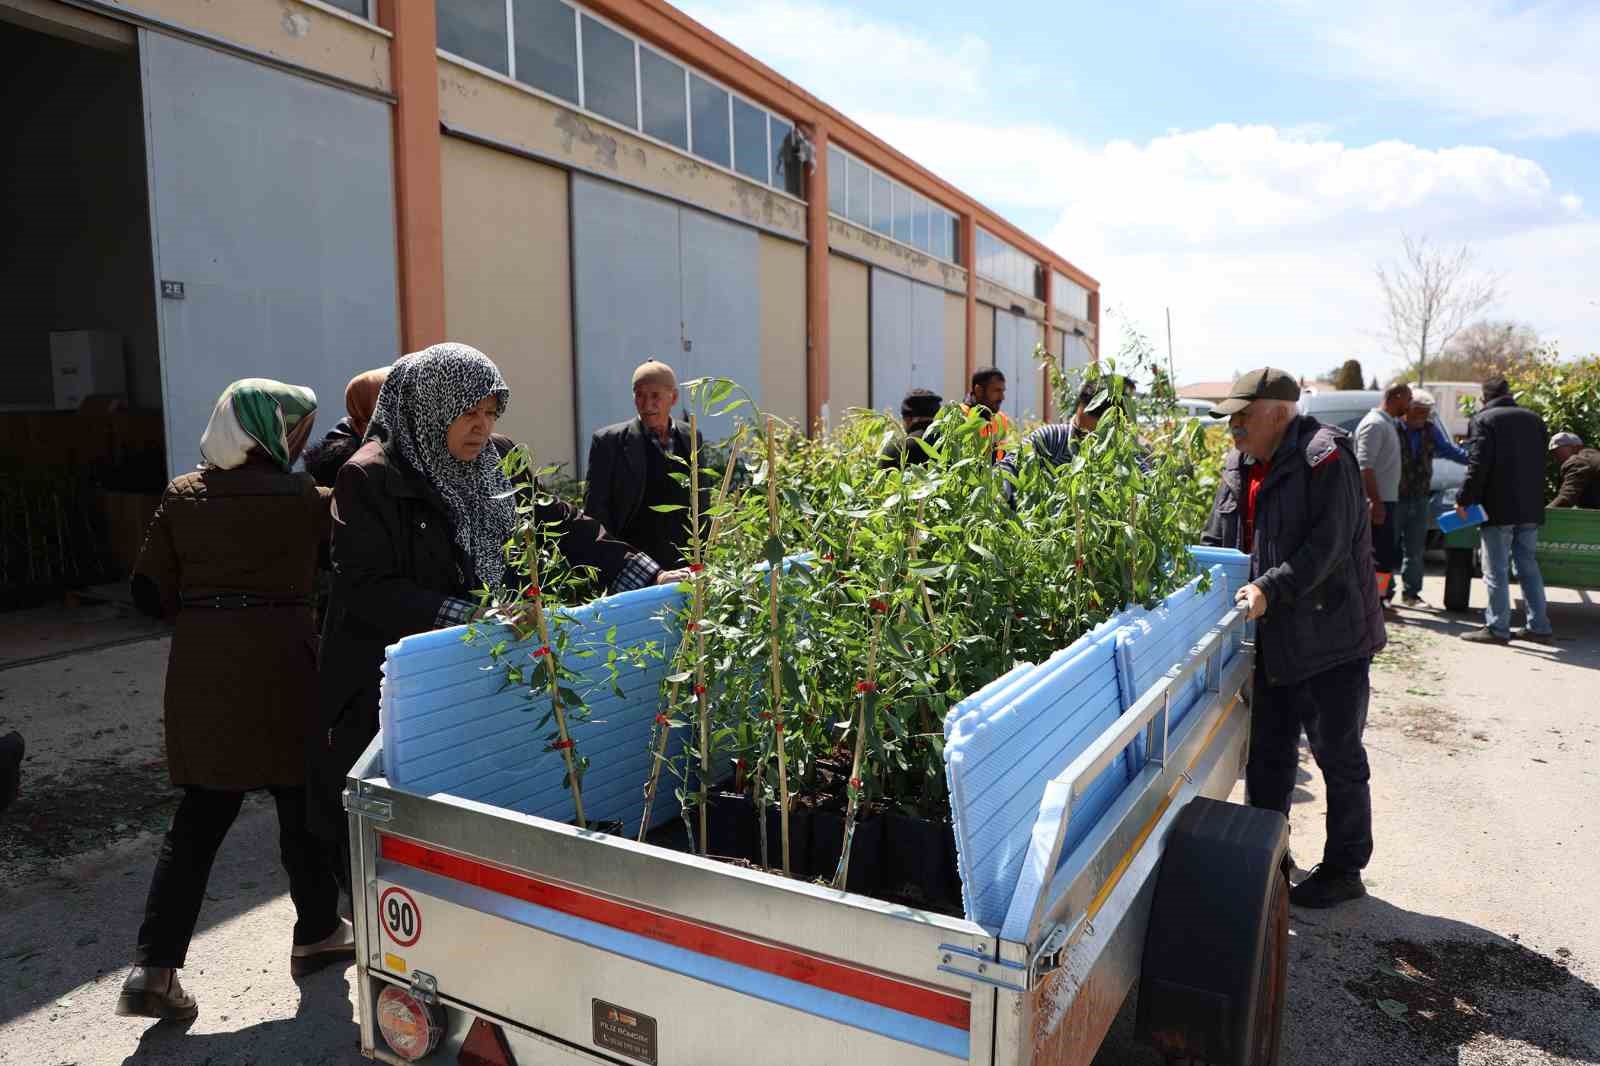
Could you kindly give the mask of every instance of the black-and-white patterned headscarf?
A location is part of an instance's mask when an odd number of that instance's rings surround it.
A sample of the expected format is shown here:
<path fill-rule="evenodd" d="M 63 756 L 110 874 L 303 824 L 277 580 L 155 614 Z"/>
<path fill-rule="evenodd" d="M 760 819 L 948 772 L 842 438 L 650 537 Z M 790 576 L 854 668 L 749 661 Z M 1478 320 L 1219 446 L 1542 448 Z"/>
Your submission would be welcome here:
<path fill-rule="evenodd" d="M 477 349 L 458 343 L 441 343 L 398 360 L 383 385 L 365 439 L 377 439 L 436 490 L 450 512 L 455 542 L 471 561 L 474 573 L 460 575 L 471 591 L 486 583 L 497 596 L 504 591 L 504 547 L 515 528 L 515 505 L 510 496 L 513 486 L 500 470 L 497 451 L 491 443 L 471 462 L 458 461 L 447 449 L 447 430 L 451 423 L 490 395 L 496 397 L 502 415 L 509 403 L 510 391 L 494 362 Z"/>

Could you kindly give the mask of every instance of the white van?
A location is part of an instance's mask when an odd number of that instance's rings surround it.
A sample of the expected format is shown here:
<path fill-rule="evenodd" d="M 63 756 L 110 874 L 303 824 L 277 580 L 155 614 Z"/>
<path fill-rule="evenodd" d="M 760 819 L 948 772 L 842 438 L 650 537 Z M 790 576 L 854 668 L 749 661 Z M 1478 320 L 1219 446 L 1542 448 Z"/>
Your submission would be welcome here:
<path fill-rule="evenodd" d="M 1432 393 L 1436 401 L 1435 414 L 1441 425 L 1452 439 L 1464 438 L 1468 432 L 1469 417 L 1461 412 L 1459 400 L 1464 396 L 1468 396 L 1481 404 L 1481 384 L 1470 382 L 1428 382 L 1420 387 L 1414 382 L 1410 384 L 1413 389 L 1423 388 Z"/>

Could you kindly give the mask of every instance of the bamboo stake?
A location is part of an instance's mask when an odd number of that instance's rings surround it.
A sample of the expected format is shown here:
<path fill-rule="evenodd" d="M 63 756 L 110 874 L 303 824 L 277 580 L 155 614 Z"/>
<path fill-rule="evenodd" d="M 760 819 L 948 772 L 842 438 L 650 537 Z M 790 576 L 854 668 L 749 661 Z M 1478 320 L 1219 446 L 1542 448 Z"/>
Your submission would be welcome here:
<path fill-rule="evenodd" d="M 778 759 L 782 868 L 787 877 L 791 872 L 789 800 L 781 690 L 779 596 L 781 565 L 772 565 L 769 574 L 770 655 L 770 710 Z M 766 421 L 766 439 L 768 474 L 769 536 L 776 538 L 779 534 L 779 518 L 776 487 L 776 451 L 772 416 L 768 415 Z M 763 836 L 763 864 L 766 865 L 765 844 L 766 821 L 764 806 L 759 810 L 760 826 Z"/>
<path fill-rule="evenodd" d="M 884 615 L 875 613 L 869 646 L 865 681 L 858 683 L 860 709 L 850 782 L 848 786 L 849 801 L 847 807 L 841 856 L 833 881 L 834 889 L 843 889 L 846 884 L 853 837 L 862 788 L 858 786 L 864 754 L 865 738 L 869 725 L 867 712 L 870 698 L 876 691 L 875 675 L 876 661 Z M 879 596 L 884 595 L 880 586 Z"/>
<path fill-rule="evenodd" d="M 579 828 L 587 828 L 582 801 L 581 788 L 574 755 L 574 744 L 569 733 L 561 699 L 554 651 L 551 647 L 550 632 L 542 604 L 542 595 L 535 594 L 532 599 L 536 624 L 544 651 L 543 657 L 548 671 L 554 716 L 560 739 L 560 744 L 575 805 L 576 821 Z M 532 544 L 528 564 L 532 584 L 535 590 L 540 588 L 539 555 L 537 545 Z"/>
<path fill-rule="evenodd" d="M 641 842 L 645 839 L 650 823 L 661 770 L 670 736 L 670 728 L 661 721 L 650 775 L 645 789 L 644 806 L 638 837 Z M 743 433 L 742 427 L 731 444 L 726 467 L 714 509 L 717 513 L 713 517 L 711 529 L 707 537 L 706 550 L 714 545 L 719 534 L 724 513 L 722 506 L 726 500 Z M 666 706 L 668 716 L 676 705 L 679 691 L 679 682 L 671 682 Z M 685 639 L 679 643 L 669 672 L 675 674 L 688 643 Z M 695 600 L 691 608 L 691 627 L 697 632 L 701 619 L 698 612 L 699 601 Z"/>

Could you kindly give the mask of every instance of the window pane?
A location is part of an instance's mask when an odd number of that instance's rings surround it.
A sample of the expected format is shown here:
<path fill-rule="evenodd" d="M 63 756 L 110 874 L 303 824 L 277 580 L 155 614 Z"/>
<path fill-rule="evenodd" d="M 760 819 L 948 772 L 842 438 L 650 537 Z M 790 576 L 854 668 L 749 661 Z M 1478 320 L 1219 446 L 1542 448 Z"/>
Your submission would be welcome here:
<path fill-rule="evenodd" d="M 515 0 L 513 11 L 517 80 L 574 103 L 579 100 L 576 52 L 576 24 L 573 10 L 557 0 Z"/>
<path fill-rule="evenodd" d="M 584 84 L 583 106 L 587 109 L 626 126 L 638 128 L 634 49 L 632 40 L 585 15 L 582 21 Z"/>
<path fill-rule="evenodd" d="M 961 226 L 961 221 L 956 215 L 946 213 L 946 227 L 949 255 L 949 259 L 958 265 L 967 266 L 965 252 L 962 245 Z"/>
<path fill-rule="evenodd" d="M 892 231 L 891 183 L 888 178 L 874 171 L 871 175 L 871 227 L 884 235 L 890 235 Z"/>
<path fill-rule="evenodd" d="M 846 215 L 846 195 L 847 191 L 846 160 L 842 153 L 830 145 L 828 154 L 829 211 L 840 216 Z"/>
<path fill-rule="evenodd" d="M 913 195 L 905 186 L 895 185 L 893 196 L 893 234 L 896 239 L 909 245 L 912 241 Z"/>
<path fill-rule="evenodd" d="M 770 135 L 772 153 L 770 182 L 775 187 L 797 196 L 803 195 L 802 170 L 798 165 L 791 166 L 792 148 L 790 141 L 793 130 L 792 124 L 774 115 L 769 115 Z M 833 178 L 830 170 L 830 201 Z"/>
<path fill-rule="evenodd" d="M 857 160 L 848 158 L 848 218 L 859 225 L 866 226 L 870 223 L 869 202 L 869 172 L 865 165 Z"/>
<path fill-rule="evenodd" d="M 639 57 L 643 112 L 643 132 L 685 150 L 688 146 L 688 117 L 684 68 L 641 46 Z"/>
<path fill-rule="evenodd" d="M 335 7 L 362 18 L 368 18 L 367 0 L 324 0 Z"/>
<path fill-rule="evenodd" d="M 740 173 L 765 184 L 769 181 L 766 112 L 735 96 L 733 100 L 734 168 Z"/>
<path fill-rule="evenodd" d="M 930 250 L 929 219 L 929 205 L 925 199 L 919 195 L 914 198 L 913 205 L 914 216 L 913 224 L 912 245 L 926 252 Z"/>
<path fill-rule="evenodd" d="M 508 72 L 508 45 L 506 33 L 506 16 L 504 0 L 436 0 L 438 48 L 503 74 Z"/>
<path fill-rule="evenodd" d="M 691 73 L 692 149 L 695 154 L 709 161 L 725 167 L 730 166 L 729 97 L 726 91 Z"/>

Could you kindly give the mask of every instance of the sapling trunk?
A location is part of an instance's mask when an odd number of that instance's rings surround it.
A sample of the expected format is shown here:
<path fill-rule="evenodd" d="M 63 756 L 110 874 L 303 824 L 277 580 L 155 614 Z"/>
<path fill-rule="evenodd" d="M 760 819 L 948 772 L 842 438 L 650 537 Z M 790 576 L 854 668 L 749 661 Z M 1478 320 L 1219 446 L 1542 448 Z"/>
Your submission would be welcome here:
<path fill-rule="evenodd" d="M 650 825 L 654 801 L 670 735 L 670 726 L 666 720 L 676 706 L 679 689 L 679 682 L 670 682 L 666 713 L 658 722 L 659 732 L 644 797 L 644 807 L 638 837 L 639 841 L 644 841 Z M 706 539 L 706 550 L 713 546 L 721 529 L 723 510 L 743 433 L 742 428 L 731 443 L 726 466 L 715 505 L 711 528 Z M 701 620 L 699 611 L 701 604 L 697 597 L 692 601 L 689 631 L 697 633 Z M 680 640 L 668 673 L 676 675 L 678 663 L 688 645 L 688 640 Z"/>
<path fill-rule="evenodd" d="M 778 761 L 782 866 L 786 876 L 791 873 L 788 778 L 782 705 L 780 646 L 779 589 L 781 575 L 781 564 L 773 564 L 769 573 L 770 661 L 770 685 L 769 706 Z M 766 421 L 766 441 L 768 472 L 769 537 L 777 539 L 780 529 L 776 485 L 776 450 L 772 416 L 768 415 Z M 763 865 L 766 865 L 765 814 L 763 804 L 758 813 L 762 833 Z"/>
<path fill-rule="evenodd" d="M 868 710 L 875 705 L 876 680 L 876 663 L 881 631 L 887 613 L 875 611 L 868 649 L 865 680 L 857 683 L 860 705 L 851 774 L 847 787 L 848 801 L 845 819 L 841 855 L 833 881 L 834 889 L 843 889 L 846 884 L 856 819 L 864 786 L 861 775 L 867 731 L 871 726 Z"/>
<path fill-rule="evenodd" d="M 530 546 L 528 561 L 529 575 L 535 594 L 532 599 L 536 625 L 543 648 L 543 655 L 549 679 L 554 718 L 558 729 L 559 741 L 574 801 L 577 824 L 579 828 L 587 828 L 575 753 L 575 743 L 570 736 L 561 700 L 559 676 L 547 621 L 542 605 L 542 597 L 538 592 L 540 585 L 539 553 L 536 542 Z"/>
<path fill-rule="evenodd" d="M 710 768 L 708 700 L 706 695 L 704 661 L 704 634 L 697 625 L 695 629 L 695 643 L 694 692 L 696 697 L 700 738 L 700 770 L 698 794 L 699 806 L 700 851 L 706 855 L 708 847 L 708 780 Z M 692 617 L 699 619 L 704 611 L 705 577 L 700 530 L 699 485 L 699 437 L 697 429 L 697 413 L 690 412 L 690 496 L 693 584 Z"/>

